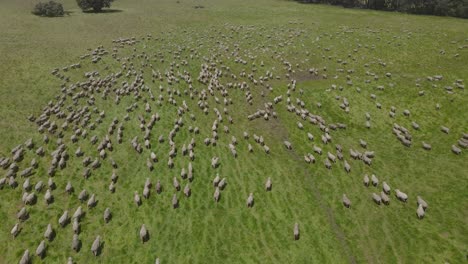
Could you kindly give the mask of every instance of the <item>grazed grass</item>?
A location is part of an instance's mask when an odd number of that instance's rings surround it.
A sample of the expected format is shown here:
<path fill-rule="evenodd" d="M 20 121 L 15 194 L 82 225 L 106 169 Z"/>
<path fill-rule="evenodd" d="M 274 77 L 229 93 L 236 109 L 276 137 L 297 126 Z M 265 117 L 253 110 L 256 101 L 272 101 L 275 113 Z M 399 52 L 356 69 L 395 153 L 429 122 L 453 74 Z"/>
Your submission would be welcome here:
<path fill-rule="evenodd" d="M 128 143 L 136 135 L 143 136 L 138 127 L 138 113 L 148 117 L 141 102 L 138 109 L 124 125 L 124 142 L 109 154 L 119 163 L 117 189 L 113 195 L 107 189 L 113 169 L 107 161 L 86 180 L 81 177 L 82 170 L 81 159 L 70 158 L 66 170 L 58 171 L 54 179 L 58 187 L 54 192 L 56 202 L 47 207 L 43 201 L 44 190 L 38 194 L 38 204 L 28 207 L 31 216 L 16 239 L 11 238 L 9 231 L 16 222 L 15 214 L 22 207 L 21 186 L 14 190 L 7 188 L 1 190 L 0 217 L 3 221 L 0 237 L 0 263 L 17 262 L 27 247 L 32 253 L 42 239 L 47 224 L 51 222 L 58 236 L 48 244 L 47 257 L 41 262 L 62 263 L 71 255 L 76 262 L 150 263 L 158 256 L 165 263 L 321 263 L 368 262 L 377 263 L 464 262 L 467 253 L 468 183 L 466 150 L 461 156 L 454 156 L 449 150 L 463 132 L 468 132 L 468 106 L 465 89 L 449 96 L 442 88 L 457 79 L 467 79 L 468 50 L 458 48 L 467 45 L 467 21 L 462 20 L 345 9 L 269 0 L 249 1 L 155 1 L 142 0 L 138 4 L 125 0 L 116 1 L 114 8 L 123 11 L 100 15 L 79 12 L 71 0 L 63 3 L 70 16 L 57 19 L 38 18 L 29 14 L 33 1 L 3 1 L 0 13 L 0 118 L 0 154 L 7 157 L 12 147 L 31 137 L 41 146 L 41 138 L 34 125 L 25 119 L 29 113 L 37 114 L 59 91 L 60 82 L 48 73 L 52 68 L 78 62 L 78 56 L 102 43 L 110 51 L 111 39 L 134 36 L 141 37 L 149 33 L 164 40 L 139 43 L 136 47 L 139 52 L 166 53 L 165 63 L 153 63 L 164 74 L 173 58 L 167 52 L 181 46 L 194 47 L 200 43 L 200 58 L 190 61 L 188 69 L 194 79 L 198 76 L 202 56 L 209 57 L 216 50 L 236 74 L 243 69 L 250 73 L 251 67 L 233 63 L 232 44 L 239 44 L 242 59 L 254 54 L 259 74 L 271 69 L 282 79 L 270 81 L 273 91 L 252 85 L 253 105 L 246 104 L 244 92 L 232 90 L 229 95 L 235 103 L 227 108 L 235 123 L 227 136 L 221 132 L 217 147 L 205 147 L 201 141 L 210 135 L 214 117 L 211 107 L 223 108 L 209 96 L 210 114 L 205 116 L 198 110 L 197 101 L 183 97 L 198 119 L 194 122 L 184 115 L 185 125 L 174 139 L 178 147 L 196 138 L 193 193 L 188 199 L 179 193 L 180 209 L 170 208 L 173 193 L 172 180 L 189 161 L 179 153 L 173 170 L 167 169 L 168 137 L 177 111 L 165 101 L 161 107 L 151 106 L 163 117 L 152 131 L 152 149 L 161 159 L 150 174 L 145 166 L 148 149 L 139 157 Z M 346 174 L 339 160 L 330 171 L 323 166 L 324 155 L 315 155 L 318 163 L 306 166 L 301 157 L 316 144 L 321 146 L 319 128 L 286 111 L 287 78 L 279 57 L 288 60 L 301 76 L 310 68 L 326 69 L 327 79 L 299 80 L 292 101 L 299 97 L 312 112 L 325 118 L 328 123 L 346 123 L 348 129 L 331 132 L 334 143 L 322 146 L 323 150 L 335 153 L 334 144 L 343 145 L 345 159 L 352 165 L 352 173 Z M 79 254 L 71 251 L 72 227 L 60 228 L 57 221 L 65 208 L 72 213 L 80 204 L 76 196 L 83 188 L 97 195 L 99 202 L 96 208 L 86 210 L 80 237 L 84 245 Z M 410 194 L 409 202 L 404 205 L 392 197 L 391 206 L 375 206 L 370 199 L 370 194 L 381 189 L 362 187 L 362 176 L 373 173 L 383 181 Z M 105 136 L 108 125 L 115 115 L 122 121 L 127 106 L 134 102 L 133 98 L 123 97 L 119 107 L 114 106 L 113 99 L 97 100 L 96 106 L 107 112 L 104 122 L 79 143 L 88 155 L 96 156 L 95 148 L 88 143 L 92 135 Z M 73 81 L 83 80 L 82 72 L 98 69 L 102 75 L 118 71 L 116 62 L 108 57 L 96 65 L 83 60 L 82 69 L 68 72 Z M 138 208 L 133 204 L 133 191 L 141 192 L 146 177 L 163 184 L 164 192 L 160 195 L 154 194 Z M 245 118 L 278 95 L 283 95 L 283 102 L 275 106 L 279 119 L 249 121 Z M 390 131 L 394 122 L 409 128 L 412 120 L 420 123 L 421 131 L 411 130 L 414 144 L 411 148 L 404 148 Z M 359 149 L 359 138 L 366 140 L 376 155 L 371 168 L 349 158 L 348 148 Z M 241 139 L 243 130 L 263 136 L 272 153 L 268 155 L 250 138 L 255 153 L 247 153 L 247 141 Z M 31 181 L 47 181 L 47 170 L 55 144 L 44 145 L 47 153 Z M 219 204 L 214 203 L 212 181 L 217 171 L 229 181 Z M 430 205 L 425 220 L 416 219 L 415 195 L 422 195 Z M 101 256 L 95 258 L 88 249 L 98 233 L 105 242 Z M 231 135 L 237 136 L 239 157 L 235 160 L 227 150 Z M 138 240 L 138 231 L 143 222 L 148 227 L 151 238 L 145 245 Z M 340 108 L 336 95 L 348 98 L 351 112 L 346 115 Z M 445 76 L 435 89 L 424 78 L 437 74 Z M 301 225 L 301 240 L 293 242 L 292 227 L 296 221 Z M 145 79 L 155 95 L 159 95 L 159 82 L 150 83 L 150 72 L 145 71 Z M 101 216 L 106 206 L 111 208 L 114 218 L 106 225 Z M 221 166 L 214 171 L 209 165 L 211 156 L 221 156 Z M 255 206 L 249 210 L 244 204 L 249 192 L 255 193 Z M 352 69 L 353 86 L 346 85 L 346 73 L 336 72 L 340 69 Z M 74 182 L 75 194 L 68 196 L 63 192 L 67 180 Z M 345 192 L 353 203 L 351 210 L 342 207 L 341 197 Z M 271 177 L 274 185 L 271 193 L 263 192 L 266 177 Z M 428 153 L 420 148 L 420 141 L 430 142 L 434 149 Z M 302 36 L 290 38 L 292 45 L 277 46 L 302 29 Z M 374 72 L 380 79 L 367 83 L 366 71 Z M 397 107 L 397 117 L 393 120 L 387 115 L 391 105 Z M 186 128 L 191 125 L 200 127 L 200 135 L 190 134 Z M 365 128 L 365 112 L 370 112 L 372 129 Z M 294 151 L 285 151 L 282 140 L 289 140 L 293 145 Z M 19 168 L 25 168 L 34 155 L 29 152 Z M 452 131 L 447 136 L 440 131 L 440 125 L 448 126 Z M 215 41 L 230 45 L 230 52 L 225 52 Z M 236 32 L 230 32 L 230 25 L 245 26 Z M 155 141 L 160 134 L 166 137 L 164 145 Z M 69 144 L 69 154 L 74 153 L 78 144 Z M 409 118 L 402 116 L 403 108 L 412 112 Z M 307 140 L 307 131 L 315 136 L 314 143 Z M 304 123 L 305 130 L 297 130 L 297 121 Z M 344 87 L 342 91 L 330 89 L 332 84 Z M 186 88 L 182 82 L 173 86 L 182 91 Z M 338 65 L 337 59 L 347 60 L 348 65 Z M 423 97 L 416 96 L 421 89 L 427 91 Z M 205 88 L 194 80 L 195 89 Z M 374 89 L 379 85 L 385 85 L 385 91 Z M 435 110 L 435 103 L 443 105 L 440 111 Z M 376 101 L 382 104 L 381 111 L 375 107 Z M 204 9 L 193 9 L 194 5 L 204 5 Z M 279 58 L 272 57 L 272 51 L 278 51 Z M 264 99 L 259 95 L 262 90 L 267 94 Z M 386 72 L 392 72 L 392 78 L 385 77 Z M 227 76 L 221 81 L 232 82 Z"/>

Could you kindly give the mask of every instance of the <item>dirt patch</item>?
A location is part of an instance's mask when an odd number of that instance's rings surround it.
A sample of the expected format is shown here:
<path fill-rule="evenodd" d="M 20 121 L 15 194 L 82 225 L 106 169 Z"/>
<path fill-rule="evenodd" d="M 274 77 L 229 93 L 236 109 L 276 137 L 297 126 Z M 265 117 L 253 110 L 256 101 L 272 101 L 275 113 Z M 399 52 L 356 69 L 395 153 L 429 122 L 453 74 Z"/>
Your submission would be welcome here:
<path fill-rule="evenodd" d="M 294 79 L 298 82 L 310 81 L 314 81 L 323 79 L 321 75 L 319 74 L 311 73 L 308 71 L 299 71 L 301 72 L 297 72 L 291 75 L 292 79 Z"/>

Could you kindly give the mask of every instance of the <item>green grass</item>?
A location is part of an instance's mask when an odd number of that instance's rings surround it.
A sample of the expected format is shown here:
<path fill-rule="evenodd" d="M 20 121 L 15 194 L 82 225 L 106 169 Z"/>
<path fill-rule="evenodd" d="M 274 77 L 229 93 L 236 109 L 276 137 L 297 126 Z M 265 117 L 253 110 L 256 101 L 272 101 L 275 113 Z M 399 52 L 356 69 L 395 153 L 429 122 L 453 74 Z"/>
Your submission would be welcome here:
<path fill-rule="evenodd" d="M 215 107 L 222 111 L 224 107 L 209 96 L 210 114 L 202 114 L 195 101 L 184 95 L 175 98 L 180 106 L 184 99 L 197 119 L 193 122 L 186 113 L 183 118 L 185 124 L 174 139 L 179 150 L 173 170 L 167 167 L 167 136 L 177 115 L 175 107 L 167 103 L 167 92 L 162 107 L 152 103 L 153 112 L 159 112 L 161 119 L 152 130 L 152 150 L 161 158 L 151 173 L 145 165 L 149 150 L 138 156 L 129 142 L 134 136 L 143 137 L 139 129 L 138 114 L 148 119 L 142 100 L 125 125 L 123 144 L 117 144 L 115 135 L 111 136 L 115 150 L 107 153 L 119 163 L 117 189 L 113 195 L 107 190 L 112 170 L 108 160 L 85 181 L 81 160 L 72 156 L 79 144 L 88 156 L 97 157 L 96 147 L 89 143 L 90 136 L 104 137 L 113 118 L 123 119 L 125 108 L 135 101 L 132 96 L 123 98 L 118 106 L 113 103 L 114 95 L 103 101 L 96 93 L 96 108 L 107 111 L 103 123 L 76 144 L 70 142 L 70 131 L 64 132 L 70 157 L 65 170 L 58 171 L 54 178 L 58 188 L 53 191 L 55 202 L 47 207 L 43 199 L 45 190 L 38 194 L 38 204 L 28 207 L 30 219 L 21 224 L 22 232 L 14 240 L 9 233 L 16 221 L 15 214 L 23 205 L 21 201 L 23 179 L 18 176 L 19 188 L 0 190 L 0 263 L 16 263 L 27 248 L 33 253 L 42 239 L 47 224 L 51 222 L 58 235 L 48 244 L 46 259 L 33 258 L 34 263 L 64 263 L 70 255 L 78 263 L 153 263 L 156 256 L 164 263 L 455 263 L 464 263 L 468 253 L 468 160 L 466 150 L 457 157 L 449 149 L 468 129 L 468 103 L 466 90 L 456 89 L 454 94 L 446 94 L 444 87 L 459 79 L 468 80 L 468 20 L 412 15 L 300 4 L 291 1 L 261 0 L 148 1 L 118 0 L 112 8 L 119 11 L 102 14 L 81 13 L 73 0 L 62 1 L 70 16 L 50 19 L 33 16 L 30 11 L 36 1 L 7 1 L 0 3 L 0 156 L 10 156 L 10 149 L 31 137 L 46 149 L 46 156 L 38 159 L 31 150 L 18 165 L 23 170 L 35 156 L 40 165 L 31 179 L 32 184 L 42 179 L 46 184 L 50 155 L 56 145 L 53 135 L 49 144 L 44 145 L 36 126 L 25 118 L 30 114 L 39 115 L 43 107 L 59 93 L 61 82 L 49 73 L 54 68 L 80 62 L 79 56 L 100 45 L 111 51 L 113 39 L 135 36 L 139 39 L 149 33 L 160 40 L 144 40 L 135 46 L 137 53 L 164 54 L 165 63 L 154 62 L 153 66 L 163 74 L 169 69 L 175 51 L 182 46 L 181 59 L 189 56 L 191 47 L 199 50 L 200 57 L 189 60 L 189 65 L 179 67 L 191 73 L 194 89 L 200 91 L 207 87 L 196 81 L 204 57 L 210 58 L 214 54 L 238 76 L 240 71 L 252 72 L 251 61 L 257 64 L 256 80 L 268 70 L 282 79 L 268 81 L 274 91 L 251 84 L 247 78 L 237 79 L 249 83 L 254 98 L 252 106 L 247 104 L 244 91 L 229 89 L 229 96 L 235 103 L 227 107 L 235 122 L 226 136 L 221 127 L 227 123 L 227 114 L 220 126 L 218 146 L 206 147 L 202 141 L 211 135 Z M 332 144 L 322 145 L 320 129 L 286 110 L 287 82 L 282 60 L 290 61 L 299 77 L 296 90 L 290 97 L 293 104 L 299 97 L 311 112 L 321 116 L 329 123 L 346 123 L 346 130 L 331 131 Z M 80 236 L 83 246 L 78 254 L 71 250 L 72 230 L 70 225 L 63 229 L 58 226 L 58 218 L 67 208 L 72 215 L 80 203 L 76 196 L 83 188 L 97 195 L 98 205 L 86 211 Z M 180 154 L 180 146 L 189 143 L 192 137 L 196 140 L 192 197 L 186 198 L 179 192 L 180 208 L 172 210 L 172 180 L 190 160 Z M 399 203 L 392 193 L 390 206 L 376 206 L 370 199 L 371 192 L 380 192 L 380 188 L 364 187 L 361 179 L 366 172 L 409 194 L 409 203 Z M 66 72 L 73 82 L 83 81 L 83 72 L 98 70 L 102 76 L 119 71 L 120 66 L 110 55 L 97 64 L 82 59 L 82 68 Z M 154 193 L 138 209 L 133 202 L 133 191 L 141 193 L 147 176 L 155 183 L 159 179 L 165 188 L 161 196 Z M 284 101 L 274 106 L 278 119 L 248 121 L 246 117 L 281 94 Z M 361 150 L 358 139 L 364 139 L 376 154 L 371 167 L 349 158 L 349 148 Z M 327 150 L 335 153 L 334 144 L 341 144 L 352 171 L 347 175 L 340 160 L 328 171 L 323 164 Z M 403 147 L 390 130 L 395 122 L 409 129 L 413 137 L 413 147 Z M 228 184 L 218 204 L 213 201 L 212 180 L 217 173 L 227 178 Z M 423 221 L 416 218 L 416 195 L 421 195 L 430 205 Z M 317 163 L 310 166 L 303 161 L 303 155 L 311 151 L 314 144 L 322 147 L 325 155 L 315 155 Z M 105 242 L 102 254 L 96 258 L 89 251 L 95 236 L 100 234 Z M 146 67 L 144 75 L 146 83 L 158 98 L 160 85 L 168 86 L 166 82 L 151 83 L 150 70 Z M 253 134 L 262 135 L 272 152 L 268 156 L 252 139 Z M 227 148 L 232 134 L 238 138 L 238 158 L 234 159 Z M 151 237 L 147 243 L 141 244 L 138 234 L 141 224 L 146 224 Z M 346 97 L 351 105 L 349 115 L 340 109 L 335 96 Z M 328 79 L 312 79 L 306 70 L 313 67 L 328 75 Z M 240 45 L 239 56 L 250 64 L 242 65 L 234 62 L 234 44 Z M 106 207 L 110 207 L 114 218 L 106 225 L 101 217 Z M 300 224 L 301 239 L 294 242 L 292 232 L 295 221 Z M 351 209 L 344 208 L 340 202 L 343 192 L 353 201 Z M 444 76 L 434 89 L 426 77 L 440 74 Z M 251 191 L 255 196 L 255 207 L 247 208 L 244 202 Z M 211 169 L 210 162 L 212 156 L 221 156 L 221 167 Z M 75 187 L 75 194 L 69 196 L 63 191 L 68 180 Z M 273 182 L 273 192 L 264 192 L 264 183 L 269 176 Z M 433 150 L 428 152 L 419 147 L 423 140 L 432 144 Z M 188 87 L 183 81 L 172 86 L 182 93 Z M 365 128 L 365 112 L 371 115 L 372 129 Z M 352 68 L 352 87 L 346 84 L 346 72 Z M 285 150 L 282 140 L 289 140 L 293 145 L 294 151 Z M 119 49 L 119 56 L 132 55 L 132 48 Z M 188 126 L 200 127 L 200 135 L 188 133 Z M 387 115 L 392 105 L 398 109 L 394 120 Z M 422 127 L 418 132 L 410 127 L 414 120 Z M 451 129 L 447 136 L 440 131 L 441 124 Z M 166 137 L 164 145 L 156 142 L 160 134 Z M 222 76 L 221 83 L 235 82 L 229 77 Z M 248 141 L 242 139 L 243 130 L 252 136 Z M 315 136 L 314 143 L 307 140 L 307 131 Z M 248 142 L 254 146 L 254 153 L 247 153 Z M 333 84 L 344 87 L 342 91 L 330 89 Z M 401 115 L 405 108 L 411 111 L 411 117 Z M 134 58 L 134 66 L 140 67 L 141 59 Z M 304 130 L 298 130 L 297 121 L 304 123 Z M 377 74 L 379 79 L 366 75 L 367 71 Z M 385 85 L 385 91 L 376 90 L 377 85 Z M 375 102 L 382 103 L 382 109 L 376 109 Z M 338 64 L 339 59 L 348 61 L 346 65 Z M 424 96 L 417 96 L 420 90 L 426 91 Z M 197 5 L 204 5 L 204 9 L 193 9 Z M 393 73 L 391 78 L 384 77 L 387 72 Z M 116 85 L 127 79 L 123 75 Z M 435 111 L 436 102 L 443 107 Z"/>

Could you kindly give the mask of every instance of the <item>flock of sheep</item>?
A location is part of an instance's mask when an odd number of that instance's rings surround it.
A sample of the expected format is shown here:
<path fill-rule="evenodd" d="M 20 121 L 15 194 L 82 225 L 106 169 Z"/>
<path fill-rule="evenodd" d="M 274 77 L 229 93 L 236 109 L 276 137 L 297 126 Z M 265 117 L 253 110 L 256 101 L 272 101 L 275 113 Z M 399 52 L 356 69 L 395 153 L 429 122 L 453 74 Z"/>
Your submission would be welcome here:
<path fill-rule="evenodd" d="M 158 39 L 148 35 L 142 38 L 123 38 L 114 40 L 112 49 L 108 50 L 101 46 L 82 56 L 81 62 L 52 71 L 53 75 L 63 82 L 60 92 L 41 111 L 27 118 L 35 124 L 43 139 L 39 142 L 29 139 L 13 148 L 10 154 L 0 159 L 0 167 L 6 171 L 0 182 L 0 189 L 15 189 L 21 185 L 23 207 L 16 213 L 17 222 L 11 229 L 12 239 L 20 235 L 21 226 L 28 224 L 30 208 L 40 201 L 48 205 L 61 198 L 55 189 L 64 189 L 67 196 L 77 192 L 77 197 L 83 205 L 74 210 L 65 207 L 57 223 L 49 223 L 44 231 L 43 239 L 32 254 L 45 258 L 48 244 L 52 242 L 56 233 L 69 226 L 74 230 L 70 242 L 72 250 L 79 253 L 82 247 L 80 224 L 85 211 L 98 206 L 99 193 L 90 193 L 86 190 L 76 190 L 72 178 L 63 186 L 56 186 L 54 177 L 58 171 L 66 170 L 71 160 L 80 160 L 82 167 L 81 177 L 87 179 L 100 174 L 100 168 L 107 162 L 113 169 L 107 189 L 111 193 L 118 191 L 119 179 L 118 168 L 128 165 L 113 159 L 112 155 L 121 144 L 129 144 L 134 155 L 145 161 L 146 169 L 151 172 L 163 164 L 171 169 L 175 168 L 175 160 L 185 156 L 188 162 L 173 179 L 173 187 L 165 186 L 159 180 L 153 183 L 152 179 L 147 178 L 141 191 L 133 191 L 133 201 L 136 208 L 151 197 L 153 191 L 158 195 L 162 193 L 163 188 L 172 189 L 171 207 L 177 209 L 181 202 L 177 193 L 182 190 L 184 196 L 188 198 L 194 195 L 191 184 L 197 177 L 192 164 L 204 147 L 216 147 L 222 137 L 229 139 L 226 150 L 235 158 L 246 153 L 252 153 L 257 146 L 268 156 L 273 151 L 260 133 L 251 135 L 246 130 L 240 135 L 233 135 L 230 126 L 237 126 L 231 111 L 239 111 L 239 103 L 232 94 L 243 94 L 246 104 L 258 106 L 258 111 L 244 116 L 250 122 L 259 119 L 269 122 L 280 117 L 278 112 L 286 112 L 284 118 L 294 120 L 298 130 L 304 132 L 304 141 L 310 144 L 310 152 L 304 154 L 304 161 L 311 167 L 320 160 L 328 170 L 340 165 L 348 174 L 353 174 L 351 159 L 371 167 L 378 151 L 370 150 L 366 141 L 360 138 L 357 148 L 346 149 L 335 143 L 335 152 L 323 151 L 323 146 L 334 143 L 334 130 L 347 130 L 347 125 L 342 123 L 332 123 L 311 108 L 309 103 L 302 100 L 303 90 L 297 88 L 298 83 L 294 76 L 298 64 L 293 64 L 280 54 L 275 57 L 283 67 L 284 75 L 287 81 L 287 91 L 273 98 L 268 96 L 273 90 L 272 82 L 284 79 L 274 68 L 263 72 L 264 62 L 251 63 L 256 60 L 253 55 L 243 57 L 239 46 L 222 47 L 224 53 L 202 54 L 194 48 L 187 50 L 177 45 L 166 58 L 160 51 L 152 54 L 140 48 L 151 44 Z M 392 189 L 386 181 L 380 182 L 377 175 L 363 176 L 363 186 L 373 189 L 368 199 L 379 205 L 390 205 Z M 222 193 L 227 190 L 228 180 L 217 173 L 217 169 L 223 162 L 219 156 L 213 156 L 208 166 L 212 168 L 213 199 L 216 204 L 222 201 Z M 83 80 L 74 80 L 74 75 L 67 73 L 100 64 L 103 58 L 109 57 L 118 65 L 117 70 L 106 75 L 96 70 L 85 72 Z M 415 199 L 396 187 L 392 193 L 401 202 L 416 201 L 416 216 L 422 220 L 429 205 L 420 195 Z M 158 109 L 165 104 L 177 112 L 178 118 L 171 122 L 170 133 L 158 137 L 154 128 L 160 126 L 166 115 Z M 404 146 L 411 147 L 413 143 L 409 129 L 394 123 L 392 132 Z M 97 234 L 87 249 L 95 256 L 100 256 L 103 242 L 101 235 Z M 468 145 L 468 134 L 463 134 L 457 143 L 451 146 L 451 151 L 459 156 Z M 121 116 L 107 115 L 104 102 L 112 100 L 113 107 L 125 109 L 126 114 Z M 45 170 L 49 178 L 46 183 L 36 179 L 40 158 L 48 164 Z M 217 58 L 228 55 L 242 70 L 238 72 L 221 63 Z M 309 68 L 307 73 L 317 78 L 329 78 L 327 69 Z M 192 138 L 188 144 L 176 144 L 176 138 L 182 130 L 188 131 Z M 142 222 L 138 238 L 144 243 L 150 240 L 150 230 Z M 198 115 L 214 116 L 211 127 L 201 123 L 196 127 Z M 347 98 L 338 96 L 339 108 L 348 113 L 351 107 Z M 198 73 L 190 72 L 188 66 L 195 59 L 202 60 Z M 296 223 L 291 226 L 293 240 L 300 240 L 300 225 Z M 29 249 L 25 249 L 20 264 L 30 263 L 33 258 Z M 295 152 L 295 148 L 290 139 L 283 139 L 284 151 Z M 246 208 L 255 207 L 254 191 L 245 198 Z M 107 224 L 113 217 L 112 208 L 106 208 L 102 217 Z M 272 191 L 273 180 L 265 175 L 264 191 Z M 169 150 L 165 155 L 156 154 L 155 147 L 165 144 Z M 152 66 L 173 57 L 166 70 Z M 352 208 L 352 200 L 344 193 L 341 200 L 345 207 Z M 137 134 L 129 135 L 131 120 L 137 120 Z M 295 38 L 304 35 L 303 30 L 292 30 L 287 33 Z M 239 140 L 247 141 L 248 150 L 238 149 Z M 371 128 L 371 117 L 368 112 L 365 117 L 365 127 Z M 312 126 L 318 127 L 322 134 L 314 135 L 308 129 Z M 389 117 L 394 118 L 397 113 L 396 107 L 390 106 Z M 292 45 L 292 37 L 283 39 L 282 45 Z M 429 151 L 433 147 L 428 143 L 422 141 L 422 147 Z M 456 80 L 457 88 L 464 89 L 463 81 Z M 231 27 L 232 32 L 241 32 L 243 27 Z M 415 130 L 421 129 L 417 123 L 413 122 L 411 127 Z M 450 129 L 442 125 L 442 133 L 449 133 Z M 403 110 L 402 115 L 411 116 L 410 110 Z M 331 90 L 344 88 L 333 84 Z M 24 161 L 26 156 L 31 160 L 28 165 Z M 322 108 L 322 104 L 317 102 L 316 109 Z M 430 81 L 444 78 L 438 75 Z M 386 107 L 376 102 L 376 108 Z M 252 68 L 247 71 L 247 64 L 252 64 Z M 74 263 L 70 256 L 67 263 Z M 353 85 L 349 77 L 347 85 Z"/>

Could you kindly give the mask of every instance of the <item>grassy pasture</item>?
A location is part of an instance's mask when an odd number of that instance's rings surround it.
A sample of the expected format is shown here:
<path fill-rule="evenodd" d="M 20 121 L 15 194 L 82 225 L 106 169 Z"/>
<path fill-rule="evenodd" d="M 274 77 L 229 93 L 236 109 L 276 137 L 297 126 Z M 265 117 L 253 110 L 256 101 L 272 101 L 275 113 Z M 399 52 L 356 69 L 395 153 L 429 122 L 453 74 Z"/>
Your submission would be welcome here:
<path fill-rule="evenodd" d="M 119 163 L 117 189 L 112 195 L 107 189 L 113 169 L 107 161 L 86 180 L 82 176 L 81 158 L 70 157 L 65 170 L 58 170 L 53 179 L 57 185 L 54 204 L 46 206 L 43 200 L 44 190 L 38 194 L 38 204 L 28 207 L 30 219 L 21 224 L 22 231 L 14 240 L 8 232 L 17 221 L 15 215 L 22 206 L 22 178 L 17 176 L 19 187 L 12 189 L 7 186 L 0 190 L 0 263 L 17 263 L 26 248 L 33 254 L 42 239 L 47 224 L 51 222 L 58 236 L 47 244 L 47 256 L 42 260 L 33 256 L 33 263 L 64 263 L 70 255 L 78 263 L 153 263 L 156 256 L 164 263 L 437 263 L 464 263 L 468 253 L 468 165 L 467 150 L 457 157 L 449 149 L 468 129 L 468 102 L 466 90 L 454 88 L 454 94 L 448 94 L 443 87 L 468 77 L 468 20 L 347 9 L 271 0 L 142 1 L 119 0 L 112 6 L 114 11 L 103 14 L 81 13 L 73 0 L 64 0 L 64 8 L 71 14 L 62 18 L 38 18 L 29 13 L 36 1 L 3 0 L 0 5 L 0 145 L 0 156 L 9 156 L 13 147 L 31 137 L 38 146 L 44 145 L 46 156 L 38 159 L 39 165 L 30 182 L 46 181 L 50 155 L 56 146 L 54 137 L 48 145 L 43 144 L 36 125 L 25 119 L 30 114 L 39 115 L 43 107 L 60 92 L 61 81 L 50 74 L 51 69 L 80 61 L 79 56 L 100 45 L 111 51 L 113 39 L 135 36 L 139 39 L 151 32 L 153 40 L 144 40 L 135 45 L 136 53 L 164 54 L 165 62 L 154 62 L 153 67 L 163 73 L 169 69 L 175 51 L 182 46 L 181 58 L 189 57 L 191 48 L 198 49 L 200 55 L 181 68 L 191 73 L 195 89 L 199 91 L 207 87 L 196 81 L 204 57 L 209 58 L 214 54 L 237 75 L 244 69 L 248 75 L 255 66 L 257 78 L 269 70 L 281 78 L 268 81 L 273 90 L 251 84 L 247 78 L 238 78 L 250 84 L 254 105 L 246 104 L 245 91 L 229 89 L 229 96 L 235 103 L 227 107 L 235 123 L 229 126 L 231 134 L 224 134 L 221 127 L 227 123 L 227 114 L 220 126 L 220 138 L 216 147 L 203 145 L 203 138 L 211 136 L 211 125 L 216 117 L 211 109 L 225 107 L 208 96 L 209 114 L 203 115 L 195 101 L 184 95 L 175 98 L 180 104 L 184 99 L 197 119 L 193 121 L 185 114 L 183 118 L 185 125 L 174 139 L 178 147 L 189 143 L 192 137 L 196 140 L 192 197 L 186 198 L 179 191 L 180 207 L 176 211 L 170 207 L 173 191 L 172 180 L 190 161 L 178 151 L 173 170 L 166 166 L 168 150 L 167 137 L 177 116 L 175 107 L 167 103 L 168 93 L 159 91 L 159 86 L 168 87 L 166 82 L 151 82 L 151 70 L 145 68 L 144 79 L 157 98 L 161 93 L 165 99 L 161 107 L 152 103 L 152 109 L 162 115 L 152 132 L 153 151 L 161 158 L 152 173 L 144 166 L 149 150 L 138 156 L 129 143 L 134 136 L 143 137 L 137 117 L 140 113 L 148 120 L 142 100 L 128 122 L 124 122 L 124 141 L 108 154 Z M 320 129 L 286 110 L 287 79 L 283 59 L 292 64 L 297 85 L 290 98 L 294 105 L 299 97 L 311 112 L 321 116 L 329 123 L 346 123 L 347 129 L 330 132 L 334 142 L 323 146 Z M 70 131 L 64 132 L 70 156 L 80 144 L 87 155 L 97 157 L 96 147 L 88 143 L 93 134 L 103 139 L 113 116 L 123 120 L 125 108 L 134 102 L 133 97 L 123 97 L 119 105 L 115 106 L 112 95 L 105 101 L 96 96 L 96 106 L 107 113 L 103 123 L 76 144 L 69 143 Z M 71 250 L 72 225 L 61 229 L 57 222 L 64 209 L 72 214 L 80 204 L 86 212 L 80 236 L 83 246 L 79 254 Z M 82 59 L 82 68 L 64 73 L 74 82 L 84 80 L 83 72 L 98 70 L 102 76 L 119 71 L 122 66 L 108 55 L 98 64 Z M 376 206 L 370 199 L 371 192 L 380 192 L 380 188 L 362 186 L 362 176 L 373 173 L 393 187 L 390 206 Z M 133 191 L 141 192 L 147 177 L 155 184 L 159 179 L 165 188 L 161 195 L 154 194 L 138 208 L 133 203 Z M 248 121 L 246 117 L 281 94 L 284 101 L 274 106 L 278 119 Z M 352 171 L 347 175 L 340 160 L 328 171 L 323 164 L 327 151 L 335 153 L 334 144 L 341 144 Z M 377 152 L 371 167 L 349 158 L 349 148 L 361 150 L 359 139 L 367 141 L 368 149 Z M 413 145 L 409 148 L 404 147 L 391 132 L 393 122 L 410 129 Z M 212 180 L 217 173 L 227 178 L 228 184 L 218 205 L 213 200 Z M 76 197 L 82 188 L 97 195 L 98 205 L 90 210 Z M 415 216 L 417 194 L 430 203 L 425 219 L 419 221 Z M 302 156 L 311 151 L 313 145 L 321 146 L 325 155 L 315 155 L 317 164 L 307 165 Z M 104 239 L 103 253 L 96 258 L 89 251 L 96 234 Z M 139 240 L 138 231 L 142 223 L 148 227 L 151 239 L 143 245 Z M 252 138 L 253 133 L 263 136 L 271 151 L 268 156 Z M 227 146 L 233 134 L 239 141 L 237 159 L 231 155 Z M 396 187 L 409 194 L 409 202 L 405 204 L 396 201 L 393 191 Z M 335 96 L 347 97 L 351 111 L 346 115 Z M 238 56 L 250 62 L 245 66 L 234 62 L 234 43 L 239 45 Z M 301 239 L 293 242 L 292 230 L 295 222 L 300 223 Z M 354 202 L 351 209 L 344 208 L 340 202 L 343 192 Z M 250 191 L 255 194 L 255 207 L 248 209 L 244 203 Z M 112 209 L 113 219 L 105 225 L 102 215 L 106 206 Z M 18 164 L 21 171 L 36 155 L 28 150 L 25 159 Z M 311 78 L 308 68 L 316 68 L 329 78 Z M 221 157 L 221 165 L 217 170 L 209 167 L 212 156 Z M 267 176 L 273 179 L 273 192 L 264 192 L 264 186 Z M 76 192 L 69 196 L 63 191 L 68 180 L 72 182 Z M 118 50 L 121 58 L 133 54 L 133 46 Z M 443 75 L 442 82 L 428 82 L 426 76 Z M 201 134 L 195 135 L 187 131 L 187 126 L 198 126 Z M 430 142 L 433 149 L 427 152 L 420 147 L 422 141 Z M 290 140 L 293 151 L 284 150 L 283 140 Z M 371 129 L 365 128 L 366 112 L 371 116 Z M 181 82 L 172 86 L 182 92 L 188 86 Z M 394 120 L 388 114 L 391 106 L 398 108 Z M 418 132 L 410 127 L 413 120 L 422 127 Z M 167 138 L 163 145 L 155 141 L 160 134 Z M 248 141 L 242 139 L 242 131 L 248 131 L 251 137 Z M 448 135 L 440 131 L 441 124 L 451 129 Z M 228 75 L 219 79 L 224 84 L 233 81 Z M 307 131 L 315 136 L 314 143 L 307 140 Z M 247 153 L 247 143 L 253 144 L 254 153 Z M 402 116 L 403 109 L 411 110 L 411 117 Z M 133 63 L 140 68 L 141 59 L 135 58 Z M 353 86 L 346 84 L 346 75 L 350 76 Z M 304 124 L 304 130 L 297 129 L 297 121 Z M 379 84 L 386 87 L 382 91 L 375 89 Z M 135 79 L 122 77 L 118 82 Z M 377 109 L 375 103 L 382 103 L 382 109 Z M 331 89 L 333 84 L 344 89 Z M 380 76 L 377 81 L 370 73 Z M 194 9 L 197 4 L 205 8 Z"/>

